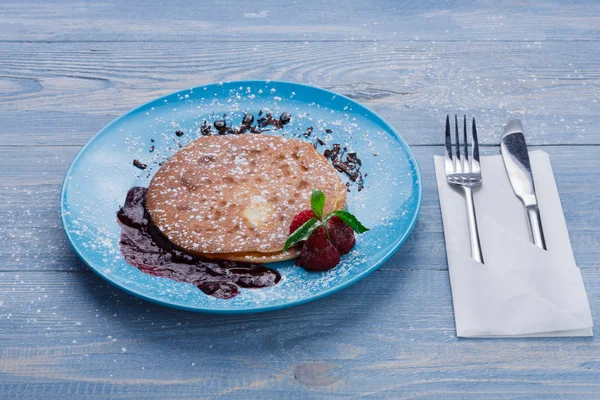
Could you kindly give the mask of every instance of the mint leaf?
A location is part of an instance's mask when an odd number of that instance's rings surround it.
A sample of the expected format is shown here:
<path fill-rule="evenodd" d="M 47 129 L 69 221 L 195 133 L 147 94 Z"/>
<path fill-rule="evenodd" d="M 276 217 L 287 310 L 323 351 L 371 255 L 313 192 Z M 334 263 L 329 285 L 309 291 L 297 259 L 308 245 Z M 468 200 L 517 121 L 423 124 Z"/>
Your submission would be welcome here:
<path fill-rule="evenodd" d="M 356 232 L 360 234 L 370 230 L 364 226 L 360 223 L 356 217 L 348 212 L 341 210 L 336 210 L 327 215 L 325 219 L 326 223 L 331 217 L 336 216 L 338 217 L 354 230 Z"/>
<path fill-rule="evenodd" d="M 323 192 L 317 189 L 313 189 L 311 197 L 311 206 L 312 210 L 316 216 L 320 219 L 323 217 L 323 210 L 326 200 L 326 198 Z"/>
<path fill-rule="evenodd" d="M 301 226 L 289 236 L 284 246 L 283 251 L 286 251 L 289 247 L 293 246 L 299 242 L 306 240 L 310 237 L 314 230 L 318 228 L 321 225 L 319 220 L 317 218 L 313 217 Z"/>

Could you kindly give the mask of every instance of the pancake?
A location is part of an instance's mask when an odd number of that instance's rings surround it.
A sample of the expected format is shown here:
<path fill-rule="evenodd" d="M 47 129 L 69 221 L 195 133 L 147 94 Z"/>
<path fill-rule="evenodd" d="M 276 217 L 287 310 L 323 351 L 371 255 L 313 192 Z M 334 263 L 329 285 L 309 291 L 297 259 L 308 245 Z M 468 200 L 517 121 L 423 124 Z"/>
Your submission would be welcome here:
<path fill-rule="evenodd" d="M 225 259 L 233 261 L 261 263 L 268 263 L 289 260 L 298 257 L 300 253 L 300 249 L 296 248 L 291 248 L 285 251 L 269 253 L 250 252 L 246 253 L 222 253 L 208 254 L 206 253 L 202 254 L 204 257 L 216 259 Z M 342 200 L 344 201 L 337 206 L 336 209 L 345 209 L 345 195 Z"/>
<path fill-rule="evenodd" d="M 212 259 L 223 259 L 241 262 L 264 263 L 268 263 L 288 260 L 296 258 L 300 255 L 300 249 L 292 248 L 283 252 L 283 251 L 271 253 L 264 253 L 254 252 L 242 253 L 202 254 L 202 256 Z"/>
<path fill-rule="evenodd" d="M 270 262 L 297 257 L 296 249 L 283 253 L 282 248 L 289 234 L 289 226 L 292 219 L 299 212 L 310 207 L 311 188 L 323 190 L 326 196 L 325 213 L 346 207 L 346 188 L 331 163 L 308 143 L 299 140 L 261 134 L 204 136 L 188 144 L 162 165 L 153 178 L 148 188 L 146 206 L 155 225 L 176 245 L 192 253 L 213 257 L 252 262 Z"/>

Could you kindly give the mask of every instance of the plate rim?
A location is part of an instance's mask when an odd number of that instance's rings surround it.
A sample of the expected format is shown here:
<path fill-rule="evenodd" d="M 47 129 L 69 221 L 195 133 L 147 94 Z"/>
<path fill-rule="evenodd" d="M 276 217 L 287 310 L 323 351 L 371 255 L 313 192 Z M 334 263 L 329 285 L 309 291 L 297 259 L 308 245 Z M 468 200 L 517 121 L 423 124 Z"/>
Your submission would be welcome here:
<path fill-rule="evenodd" d="M 196 86 L 172 92 L 152 99 L 126 112 L 110 122 L 87 140 L 72 160 L 66 172 L 61 186 L 60 199 L 60 213 L 61 225 L 71 247 L 83 263 L 97 275 L 113 286 L 131 295 L 161 306 L 192 312 L 214 314 L 246 314 L 278 310 L 296 306 L 307 303 L 326 297 L 360 281 L 383 265 L 405 242 L 416 225 L 421 210 L 423 186 L 420 169 L 416 158 L 409 145 L 393 126 L 373 110 L 346 96 L 317 86 L 288 81 L 255 79 L 257 80 L 243 80 L 225 81 Z M 405 152 L 409 155 L 409 159 L 413 164 L 416 176 L 417 196 L 417 206 L 408 228 L 399 240 L 378 260 L 369 267 L 346 282 L 332 287 L 322 292 L 300 299 L 280 304 L 248 308 L 228 309 L 220 308 L 191 306 L 172 301 L 153 298 L 143 293 L 129 288 L 122 284 L 112 280 L 102 272 L 100 268 L 96 268 L 76 246 L 74 240 L 66 226 L 66 220 L 68 215 L 65 211 L 68 179 L 76 163 L 95 139 L 116 124 L 134 114 L 150 104 L 168 97 L 211 86 L 240 85 L 246 84 L 289 85 L 302 87 L 323 92 L 346 100 L 365 109 L 391 131 Z"/>

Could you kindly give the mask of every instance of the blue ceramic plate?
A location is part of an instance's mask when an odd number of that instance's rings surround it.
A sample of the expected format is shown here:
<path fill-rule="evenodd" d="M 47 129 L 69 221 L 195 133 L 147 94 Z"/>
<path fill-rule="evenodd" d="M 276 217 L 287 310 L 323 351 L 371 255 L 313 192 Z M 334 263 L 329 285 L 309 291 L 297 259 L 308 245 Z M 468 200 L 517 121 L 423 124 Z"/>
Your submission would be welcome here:
<path fill-rule="evenodd" d="M 245 313 L 278 309 L 311 301 L 335 292 L 361 279 L 385 262 L 404 242 L 415 224 L 420 206 L 422 191 L 420 176 L 414 155 L 399 134 L 379 116 L 349 98 L 318 88 L 292 83 L 268 81 L 240 81 L 196 87 L 160 98 L 133 110 L 112 122 L 93 137 L 76 156 L 65 177 L 61 195 L 61 213 L 64 230 L 74 250 L 91 269 L 112 284 L 136 296 L 162 305 L 193 311 L 223 313 Z M 276 116 L 287 110 L 292 114 L 292 121 L 282 130 L 269 132 L 276 135 L 302 133 L 311 125 L 316 134 L 328 143 L 340 143 L 357 152 L 363 163 L 362 171 L 368 173 L 364 189 L 359 192 L 353 184 L 348 197 L 348 209 L 371 231 L 358 236 L 355 248 L 335 269 L 322 273 L 311 273 L 295 266 L 292 261 L 270 264 L 282 274 L 282 281 L 274 287 L 263 289 L 241 289 L 241 293 L 233 299 L 223 300 L 206 295 L 193 285 L 147 275 L 125 262 L 119 249 L 120 228 L 116 221 L 116 212 L 123 203 L 127 192 L 133 186 L 147 186 L 156 167 L 142 171 L 131 165 L 134 158 L 153 167 L 179 149 L 177 141 L 183 145 L 201 135 L 199 128 L 205 119 L 211 122 L 227 114 L 229 122 L 239 123 L 245 111 L 257 114 L 259 110 L 270 111 Z M 176 129 L 185 132 L 180 138 L 175 135 Z M 155 150 L 149 153 L 150 145 L 155 145 Z"/>

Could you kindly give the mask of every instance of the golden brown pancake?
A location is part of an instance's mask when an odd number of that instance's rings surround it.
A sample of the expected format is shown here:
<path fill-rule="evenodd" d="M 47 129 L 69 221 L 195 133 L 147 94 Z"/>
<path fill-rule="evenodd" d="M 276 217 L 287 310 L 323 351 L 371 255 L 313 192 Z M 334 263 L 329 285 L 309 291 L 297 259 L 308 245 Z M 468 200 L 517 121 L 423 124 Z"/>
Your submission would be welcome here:
<path fill-rule="evenodd" d="M 260 263 L 268 263 L 287 260 L 295 258 L 299 256 L 300 250 L 296 248 L 290 248 L 284 252 L 282 251 L 271 253 L 250 252 L 246 253 L 226 253 L 202 254 L 204 257 L 216 259 L 225 259 L 233 261 Z"/>
<path fill-rule="evenodd" d="M 298 257 L 300 253 L 300 249 L 296 248 L 291 248 L 287 250 L 270 253 L 249 252 L 247 253 L 218 253 L 210 254 L 204 253 L 202 255 L 208 258 L 221 259 L 225 259 L 233 261 L 263 263 L 283 261 Z M 343 202 L 335 209 L 345 209 L 345 196 L 342 197 Z"/>
<path fill-rule="evenodd" d="M 302 210 L 310 208 L 311 188 L 323 190 L 326 196 L 325 213 L 345 207 L 346 189 L 337 173 L 328 160 L 315 150 L 310 144 L 299 140 L 261 134 L 238 135 L 210 136 L 202 137 L 190 143 L 174 155 L 157 171 L 148 188 L 146 205 L 154 223 L 174 244 L 190 252 L 214 257 L 256 262 L 270 262 L 297 257 L 297 251 L 280 252 L 289 234 L 289 226 L 293 217 Z"/>

